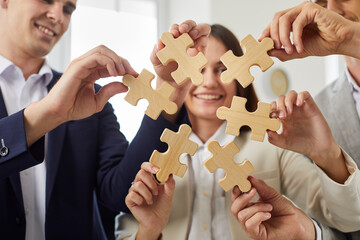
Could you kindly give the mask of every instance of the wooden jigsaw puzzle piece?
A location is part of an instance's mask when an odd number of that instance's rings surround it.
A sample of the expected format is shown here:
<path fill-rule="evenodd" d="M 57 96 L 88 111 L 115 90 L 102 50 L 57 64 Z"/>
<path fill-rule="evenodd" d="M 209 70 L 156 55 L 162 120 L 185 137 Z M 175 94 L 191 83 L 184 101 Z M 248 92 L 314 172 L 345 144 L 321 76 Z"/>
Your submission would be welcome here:
<path fill-rule="evenodd" d="M 238 185 L 241 191 L 246 192 L 251 189 L 251 185 L 247 178 L 254 170 L 254 168 L 250 161 L 246 160 L 240 164 L 236 164 L 233 159 L 235 154 L 240 151 L 234 142 L 230 142 L 223 147 L 221 147 L 217 141 L 212 141 L 207 145 L 208 149 L 213 155 L 204 162 L 205 167 L 212 173 L 218 168 L 221 168 L 225 170 L 225 176 L 219 180 L 219 183 L 224 190 L 224 191 L 228 191 L 235 186 Z"/>
<path fill-rule="evenodd" d="M 264 141 L 265 133 L 267 129 L 274 131 L 277 131 L 280 127 L 280 121 L 277 119 L 272 119 L 269 117 L 270 111 L 270 104 L 259 102 L 257 110 L 254 112 L 248 112 L 245 107 L 247 99 L 242 97 L 234 96 L 232 101 L 231 108 L 223 107 L 218 108 L 216 114 L 218 118 L 223 120 L 227 120 L 226 133 L 231 135 L 238 136 L 240 132 L 240 128 L 245 125 L 249 126 L 252 131 L 250 138 L 257 141 Z"/>
<path fill-rule="evenodd" d="M 175 90 L 170 84 L 164 82 L 160 89 L 156 90 L 152 88 L 151 83 L 155 76 L 152 73 L 145 69 L 143 69 L 139 76 L 136 78 L 129 74 L 125 75 L 123 78 L 123 84 L 129 87 L 130 89 L 128 93 L 125 97 L 126 101 L 135 106 L 139 100 L 144 98 L 148 100 L 149 106 L 145 112 L 145 114 L 155 120 L 158 118 L 163 110 L 169 114 L 173 114 L 177 112 L 178 108 L 176 104 L 169 100 Z"/>
<path fill-rule="evenodd" d="M 177 133 L 175 133 L 168 129 L 165 129 L 160 138 L 160 140 L 168 144 L 168 150 L 164 153 L 159 153 L 156 149 L 152 154 L 149 161 L 160 168 L 159 172 L 156 175 L 158 180 L 162 182 L 166 181 L 171 173 L 182 178 L 187 170 L 187 166 L 179 161 L 180 154 L 186 153 L 194 155 L 198 147 L 196 143 L 188 139 L 192 131 L 190 127 L 186 124 L 182 124 L 179 129 Z"/>
<path fill-rule="evenodd" d="M 223 62 L 227 69 L 220 76 L 222 81 L 227 84 L 236 79 L 241 85 L 245 88 L 253 82 L 254 78 L 250 73 L 250 66 L 256 65 L 260 67 L 263 72 L 272 66 L 274 62 L 267 53 L 268 50 L 272 49 L 274 44 L 272 39 L 268 38 L 264 38 L 260 44 L 250 35 L 248 35 L 242 40 L 240 44 L 245 50 L 244 55 L 239 57 L 235 56 L 231 50 L 228 51 L 219 59 Z"/>
<path fill-rule="evenodd" d="M 157 53 L 157 55 L 162 64 L 166 66 L 169 62 L 173 61 L 177 62 L 178 66 L 177 70 L 171 73 L 171 75 L 177 84 L 180 85 L 188 79 L 190 78 L 194 85 L 201 85 L 203 82 L 203 77 L 201 71 L 206 65 L 208 61 L 207 60 L 204 55 L 200 52 L 195 56 L 192 57 L 187 54 L 187 49 L 195 44 L 194 43 L 190 36 L 186 32 L 176 39 L 175 39 L 172 34 L 168 32 L 164 32 L 161 37 L 161 41 L 164 43 L 165 47 Z"/>

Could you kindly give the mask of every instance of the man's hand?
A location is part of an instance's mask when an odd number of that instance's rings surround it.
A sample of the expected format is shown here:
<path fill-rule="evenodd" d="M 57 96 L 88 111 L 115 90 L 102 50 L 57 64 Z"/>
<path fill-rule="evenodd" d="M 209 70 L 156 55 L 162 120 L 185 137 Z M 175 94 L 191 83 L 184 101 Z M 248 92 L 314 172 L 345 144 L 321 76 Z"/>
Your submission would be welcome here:
<path fill-rule="evenodd" d="M 283 61 L 310 56 L 322 56 L 334 54 L 342 54 L 360 58 L 359 44 L 360 40 L 360 24 L 349 20 L 334 12 L 318 5 L 307 1 L 295 7 L 276 13 L 268 26 L 263 32 L 259 40 L 261 40 L 266 37 L 271 37 L 274 41 L 274 45 L 275 49 L 270 51 L 269 54 L 278 58 Z M 290 34 L 292 31 L 292 39 Z"/>
<path fill-rule="evenodd" d="M 234 215 L 248 236 L 253 239 L 260 240 L 277 240 L 300 239 L 304 239 L 315 240 L 315 228 L 310 218 L 299 209 L 292 204 L 292 203 L 269 186 L 262 180 L 258 180 L 252 177 L 248 177 L 253 187 L 248 193 L 242 193 L 237 186 L 233 189 L 232 196 L 232 203 L 231 210 Z M 251 200 L 255 195 L 257 191 L 260 199 L 251 203 Z"/>
<path fill-rule="evenodd" d="M 295 91 L 291 91 L 285 96 L 282 95 L 278 97 L 277 102 L 272 103 L 271 117 L 280 118 L 282 125 L 282 132 L 279 134 L 272 131 L 268 131 L 269 142 L 279 147 L 300 153 L 309 157 L 331 178 L 335 181 L 340 183 L 344 183 L 350 174 L 347 169 L 345 164 L 345 160 L 342 154 L 341 149 L 334 138 L 326 121 L 310 94 L 307 92 L 296 93 Z"/>
<path fill-rule="evenodd" d="M 25 126 L 26 133 L 29 146 L 45 134 L 64 122 L 86 118 L 102 110 L 107 101 L 115 94 L 127 91 L 127 87 L 120 82 L 113 82 L 108 84 L 101 88 L 99 92 L 95 95 L 94 85 L 95 81 L 101 78 L 113 76 L 121 76 L 125 74 L 130 74 L 136 77 L 138 75 L 132 68 L 126 59 L 123 59 L 114 52 L 104 46 L 99 46 L 80 57 L 72 61 L 68 68 L 46 97 L 40 101 L 32 104 L 24 110 Z"/>

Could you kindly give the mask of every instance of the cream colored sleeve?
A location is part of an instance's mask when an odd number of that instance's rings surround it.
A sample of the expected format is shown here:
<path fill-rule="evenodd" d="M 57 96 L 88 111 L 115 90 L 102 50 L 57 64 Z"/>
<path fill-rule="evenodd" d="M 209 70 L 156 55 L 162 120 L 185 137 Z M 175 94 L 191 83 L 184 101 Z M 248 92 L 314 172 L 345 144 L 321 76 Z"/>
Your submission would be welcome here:
<path fill-rule="evenodd" d="M 345 184 L 338 184 L 331 179 L 318 167 L 310 159 L 303 155 L 280 149 L 279 151 L 281 174 L 281 192 L 291 200 L 311 217 L 323 224 L 337 229 L 344 232 L 355 231 L 360 229 L 360 186 L 359 171 L 354 161 L 343 151 L 349 171 L 351 174 Z"/>

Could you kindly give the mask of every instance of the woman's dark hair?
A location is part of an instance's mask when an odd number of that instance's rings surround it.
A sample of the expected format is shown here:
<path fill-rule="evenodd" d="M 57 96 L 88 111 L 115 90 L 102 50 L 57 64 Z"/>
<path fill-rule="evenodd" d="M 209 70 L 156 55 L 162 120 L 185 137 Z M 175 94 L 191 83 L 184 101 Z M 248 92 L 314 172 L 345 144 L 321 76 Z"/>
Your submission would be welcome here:
<path fill-rule="evenodd" d="M 228 50 L 232 50 L 233 54 L 236 56 L 242 56 L 243 54 L 240 44 L 237 38 L 230 30 L 223 26 L 219 24 L 214 24 L 212 25 L 211 26 L 211 31 L 210 35 L 219 40 L 223 43 Z M 236 81 L 237 91 L 237 96 L 246 97 L 247 101 L 246 107 L 248 111 L 252 112 L 256 110 L 257 108 L 258 99 L 255 90 L 252 83 L 247 88 L 243 88 L 239 83 L 240 82 Z"/>

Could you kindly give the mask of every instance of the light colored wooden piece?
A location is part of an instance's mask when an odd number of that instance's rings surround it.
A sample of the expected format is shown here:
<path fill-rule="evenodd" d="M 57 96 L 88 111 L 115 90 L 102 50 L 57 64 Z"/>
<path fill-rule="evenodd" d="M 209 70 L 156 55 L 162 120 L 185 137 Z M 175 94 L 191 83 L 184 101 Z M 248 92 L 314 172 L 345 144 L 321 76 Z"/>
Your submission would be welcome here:
<path fill-rule="evenodd" d="M 240 44 L 245 50 L 244 55 L 239 57 L 235 56 L 231 50 L 227 51 L 220 59 L 227 68 L 221 75 L 221 79 L 226 85 L 235 79 L 245 88 L 253 82 L 254 78 L 251 74 L 249 70 L 251 66 L 256 65 L 260 67 L 263 72 L 272 66 L 274 62 L 267 53 L 268 50 L 272 49 L 274 44 L 272 39 L 268 38 L 264 38 L 260 43 L 255 40 L 250 34 L 242 40 Z"/>
<path fill-rule="evenodd" d="M 165 44 L 165 48 L 164 48 L 157 53 L 157 55 L 162 64 L 166 66 L 169 62 L 173 61 L 177 62 L 178 66 L 177 70 L 171 73 L 171 75 L 177 84 L 180 85 L 185 82 L 189 77 L 194 85 L 201 85 L 203 82 L 203 76 L 200 71 L 205 67 L 208 61 L 200 51 L 197 55 L 192 57 L 187 54 L 187 49 L 195 44 L 194 43 L 190 36 L 186 33 L 175 39 L 172 34 L 168 32 L 164 32 L 161 37 L 161 41 Z"/>
<path fill-rule="evenodd" d="M 193 156 L 198 148 L 198 144 L 188 139 L 192 131 L 190 127 L 186 124 L 182 124 L 179 129 L 177 133 L 175 133 L 168 129 L 165 129 L 160 138 L 160 140 L 168 144 L 168 148 L 165 153 L 161 153 L 156 150 L 152 153 L 149 162 L 159 167 L 160 169 L 156 175 L 158 180 L 165 183 L 171 173 L 180 177 L 183 177 L 187 169 L 187 166 L 179 161 L 180 154 L 187 153 Z"/>
<path fill-rule="evenodd" d="M 228 143 L 223 147 L 219 145 L 218 141 L 211 141 L 207 147 L 208 149 L 213 155 L 204 162 L 205 167 L 212 173 L 218 168 L 221 168 L 225 170 L 225 176 L 219 180 L 219 183 L 226 192 L 236 186 L 237 184 L 242 192 L 248 192 L 251 188 L 251 183 L 246 179 L 254 170 L 254 168 L 250 161 L 246 159 L 243 163 L 237 164 L 233 161 L 234 155 L 240 151 L 239 149 L 233 141 Z"/>
<path fill-rule="evenodd" d="M 277 119 L 272 119 L 269 117 L 271 105 L 263 102 L 258 102 L 258 109 L 254 112 L 248 112 L 245 107 L 247 99 L 242 97 L 234 96 L 232 100 L 231 108 L 223 107 L 218 108 L 216 113 L 218 118 L 223 120 L 227 120 L 226 134 L 234 135 L 238 137 L 241 126 L 247 125 L 252 129 L 251 140 L 264 141 L 265 131 L 268 129 L 273 131 L 277 131 L 280 127 L 280 121 Z"/>
<path fill-rule="evenodd" d="M 160 88 L 156 90 L 152 88 L 151 83 L 155 76 L 152 73 L 145 69 L 143 69 L 139 76 L 136 78 L 129 74 L 125 75 L 123 78 L 123 84 L 131 88 L 125 98 L 126 101 L 135 106 L 139 100 L 144 98 L 148 100 L 149 106 L 145 112 L 148 116 L 155 120 L 158 118 L 162 111 L 172 114 L 176 113 L 178 109 L 177 104 L 169 100 L 173 93 L 175 89 L 169 84 L 165 82 L 163 84 Z"/>

